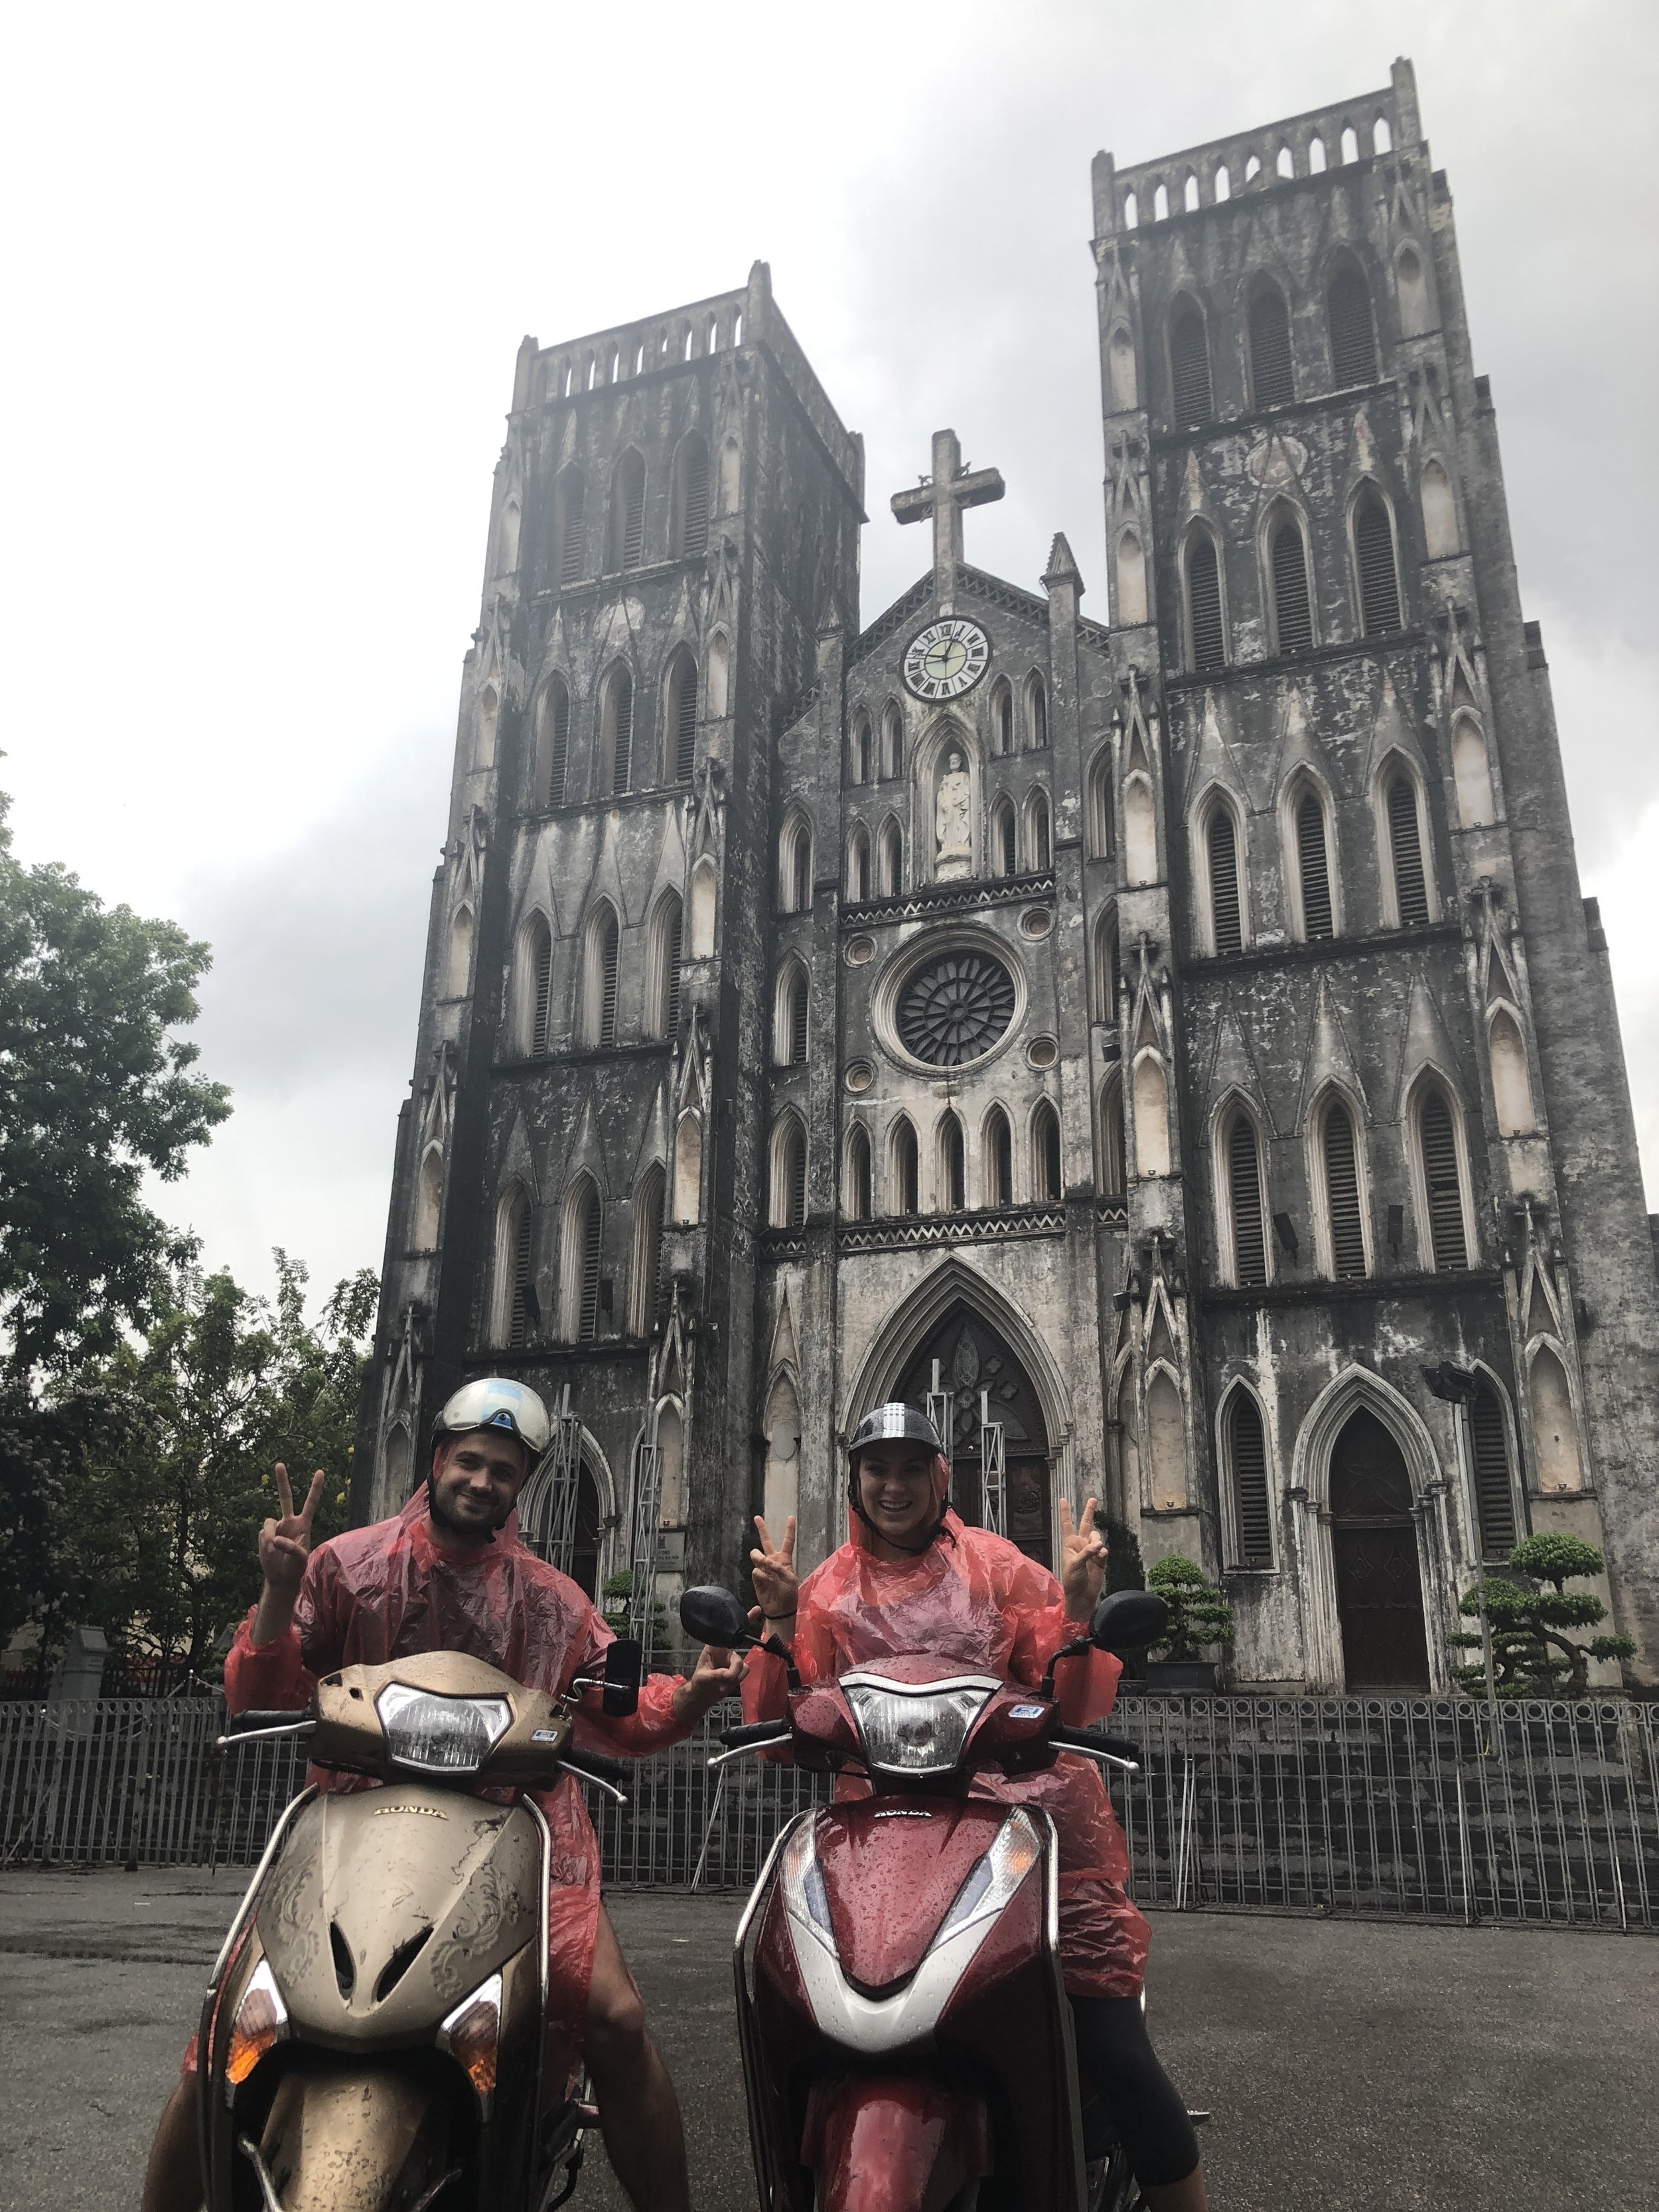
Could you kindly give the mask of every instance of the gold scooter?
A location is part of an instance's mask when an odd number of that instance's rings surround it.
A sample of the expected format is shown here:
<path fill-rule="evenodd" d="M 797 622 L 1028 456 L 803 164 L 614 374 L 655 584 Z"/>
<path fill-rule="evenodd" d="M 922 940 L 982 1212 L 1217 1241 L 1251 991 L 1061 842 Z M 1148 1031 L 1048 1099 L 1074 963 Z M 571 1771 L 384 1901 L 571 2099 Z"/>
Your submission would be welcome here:
<path fill-rule="evenodd" d="M 531 1791 L 572 1772 L 625 1803 L 621 1763 L 572 1749 L 573 1700 L 587 1686 L 603 1686 L 605 1712 L 625 1715 L 638 1704 L 639 1644 L 620 1638 L 607 1648 L 605 1674 L 559 1698 L 527 1689 L 477 1658 L 444 1651 L 342 1669 L 319 1682 L 307 1715 L 248 1714 L 221 1750 L 259 1736 L 308 1733 L 313 1763 L 372 1778 L 383 1787 L 334 1794 L 304 1789 L 280 1818 L 215 1966 L 201 2018 L 198 2118 L 207 2212 L 550 2212 L 574 2191 L 592 2108 L 583 2102 L 568 2053 L 546 2047 L 550 1835 Z"/>

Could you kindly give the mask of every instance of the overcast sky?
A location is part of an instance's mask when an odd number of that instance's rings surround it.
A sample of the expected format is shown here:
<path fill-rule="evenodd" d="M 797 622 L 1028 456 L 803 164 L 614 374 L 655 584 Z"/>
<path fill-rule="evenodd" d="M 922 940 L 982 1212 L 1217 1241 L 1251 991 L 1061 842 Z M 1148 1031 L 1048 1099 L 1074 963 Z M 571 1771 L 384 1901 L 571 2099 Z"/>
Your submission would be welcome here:
<path fill-rule="evenodd" d="M 521 335 L 550 343 L 739 285 L 757 257 L 842 418 L 867 441 L 862 615 L 867 623 L 927 565 L 921 535 L 891 520 L 887 496 L 928 465 L 931 431 L 953 424 L 971 463 L 1003 470 L 1008 498 L 968 518 L 969 559 L 1032 587 L 1061 528 L 1105 617 L 1088 165 L 1099 147 L 1128 164 L 1375 88 L 1410 54 L 1435 161 L 1449 173 L 1479 368 L 1492 378 L 1527 613 L 1545 625 L 1583 876 L 1608 925 L 1650 1190 L 1659 1205 L 1659 632 L 1656 632 L 1653 163 L 1659 9 L 1617 0 L 1404 0 L 1391 8 L 1259 0 L 769 4 L 175 6 L 33 8 L 10 20 L 4 167 L 3 495 L 4 764 L 22 856 L 63 860 L 106 897 L 175 918 L 215 947 L 198 1032 L 205 1069 L 234 1086 L 235 1115 L 164 1205 L 246 1282 L 268 1287 L 273 1244 L 305 1258 L 319 1286 L 381 1255 L 395 1118 L 410 1073 L 430 880 L 443 830 L 461 659 L 476 622 L 489 495 Z"/>

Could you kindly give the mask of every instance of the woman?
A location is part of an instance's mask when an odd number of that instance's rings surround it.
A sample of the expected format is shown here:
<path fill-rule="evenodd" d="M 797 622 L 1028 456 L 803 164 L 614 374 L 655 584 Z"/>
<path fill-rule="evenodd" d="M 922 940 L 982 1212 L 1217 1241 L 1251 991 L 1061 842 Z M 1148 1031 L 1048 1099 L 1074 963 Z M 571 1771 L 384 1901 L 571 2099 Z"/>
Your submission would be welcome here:
<path fill-rule="evenodd" d="M 1084 1632 L 1103 1582 L 1107 1550 L 1090 1500 L 1078 1528 L 1061 1501 L 1061 1582 L 999 1536 L 964 1525 L 947 1504 L 949 1471 L 933 1425 L 911 1407 L 891 1403 L 865 1417 L 848 1444 L 852 1539 L 798 1585 L 793 1565 L 795 1525 L 792 1516 L 777 1547 L 757 1516 L 760 1546 L 750 1554 L 758 1614 L 790 1649 L 803 1680 L 826 1680 L 880 1658 L 919 1651 L 1036 1686 L 1058 1647 Z M 1051 1770 L 1029 1776 L 976 1775 L 972 1793 L 1035 1804 L 1054 1818 L 1060 1841 L 1060 1928 L 1063 1980 L 1073 2008 L 1086 2154 L 1095 2157 L 1113 2132 L 1121 2139 L 1151 2212 L 1205 2212 L 1206 2195 L 1193 2124 L 1147 2040 L 1139 1996 L 1150 1930 L 1127 1894 L 1127 1851 L 1097 1768 L 1085 1757 L 1060 1755 Z M 1063 1720 L 1079 1726 L 1109 1711 L 1121 1665 L 1109 1655 L 1094 1652 L 1060 1664 L 1056 1686 Z M 786 1675 L 781 1662 L 756 1654 L 743 1693 L 748 1719 L 781 1717 L 785 1711 Z"/>

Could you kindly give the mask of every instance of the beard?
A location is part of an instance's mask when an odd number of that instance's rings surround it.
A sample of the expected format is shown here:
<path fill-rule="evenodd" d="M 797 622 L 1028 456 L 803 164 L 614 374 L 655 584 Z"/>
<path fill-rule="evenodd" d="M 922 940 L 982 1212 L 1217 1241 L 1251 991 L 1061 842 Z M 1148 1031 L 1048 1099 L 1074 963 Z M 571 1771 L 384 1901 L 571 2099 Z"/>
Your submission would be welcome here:
<path fill-rule="evenodd" d="M 427 1482 L 429 1515 L 434 1525 L 459 1538 L 492 1542 L 496 1531 L 504 1526 L 514 1510 L 515 1501 L 509 1504 L 488 1522 L 456 1516 L 448 1510 L 442 1501 L 438 1486 L 433 1476 L 429 1474 Z"/>

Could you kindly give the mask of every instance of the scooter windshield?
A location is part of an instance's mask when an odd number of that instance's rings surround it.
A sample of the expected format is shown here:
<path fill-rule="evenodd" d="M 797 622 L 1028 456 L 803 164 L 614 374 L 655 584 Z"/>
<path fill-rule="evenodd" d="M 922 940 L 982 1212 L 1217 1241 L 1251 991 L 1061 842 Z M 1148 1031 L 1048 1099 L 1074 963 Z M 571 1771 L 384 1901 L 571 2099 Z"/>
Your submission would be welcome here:
<path fill-rule="evenodd" d="M 866 1669 L 842 1675 L 840 1684 L 858 1728 L 869 1768 L 915 1778 L 945 1776 L 957 1767 L 973 1724 L 1001 1685 L 994 1676 L 961 1676 L 929 1683 L 906 1683 Z"/>
<path fill-rule="evenodd" d="M 475 1772 L 512 1724 L 512 1710 L 506 1698 L 441 1694 L 394 1682 L 381 1691 L 374 1705 L 386 1735 L 389 1759 L 393 1765 L 424 1774 Z"/>

